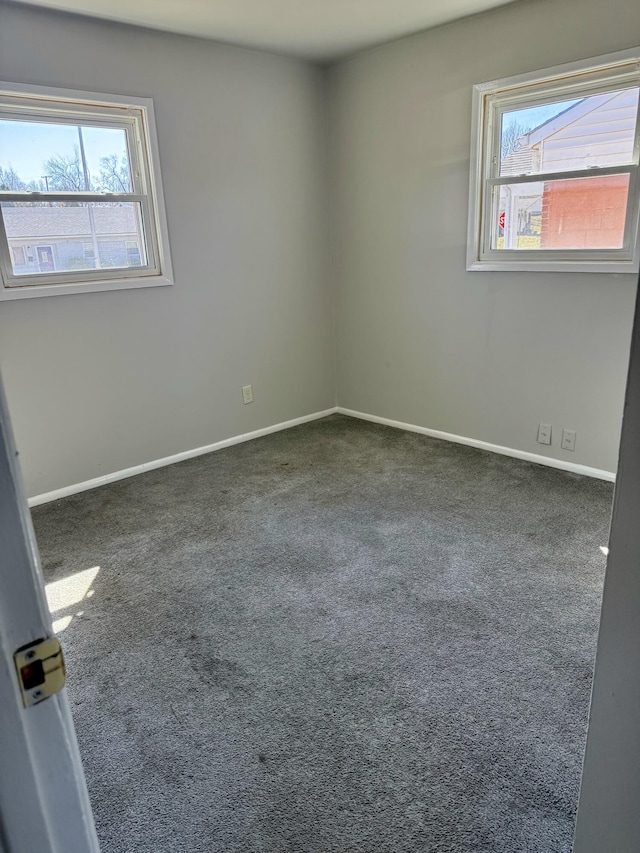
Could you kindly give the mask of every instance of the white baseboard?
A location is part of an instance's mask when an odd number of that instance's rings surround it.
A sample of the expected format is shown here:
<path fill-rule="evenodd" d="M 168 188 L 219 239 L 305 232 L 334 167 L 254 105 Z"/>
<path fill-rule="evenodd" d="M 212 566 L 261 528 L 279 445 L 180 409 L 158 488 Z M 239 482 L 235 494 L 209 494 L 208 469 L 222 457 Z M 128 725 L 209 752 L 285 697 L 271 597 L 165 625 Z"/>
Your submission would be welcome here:
<path fill-rule="evenodd" d="M 241 443 L 312 421 L 326 417 L 337 412 L 337 408 L 332 408 L 314 413 L 226 439 L 204 446 L 172 455 L 98 477 L 29 498 L 27 503 L 31 507 L 36 506 L 89 490 L 152 470 L 219 450 L 236 444 Z"/>
<path fill-rule="evenodd" d="M 578 474 L 612 482 L 615 482 L 615 473 L 502 446 L 492 444 L 482 441 L 356 411 L 339 406 L 280 423 L 244 434 L 231 437 L 218 442 L 155 460 L 32 497 L 28 501 L 29 506 L 33 507 L 92 489 L 162 467 L 222 449 L 240 443 L 248 441 L 337 413 L 363 420 L 413 432 L 440 439 L 540 464 Z"/>
<path fill-rule="evenodd" d="M 427 436 L 465 445 L 495 453 L 508 456 L 578 474 L 607 481 L 614 482 L 616 477 L 615 473 L 595 468 L 524 451 L 492 444 L 478 440 L 393 420 L 348 409 L 338 406 L 336 412 L 352 417 L 392 427 L 422 434 Z"/>

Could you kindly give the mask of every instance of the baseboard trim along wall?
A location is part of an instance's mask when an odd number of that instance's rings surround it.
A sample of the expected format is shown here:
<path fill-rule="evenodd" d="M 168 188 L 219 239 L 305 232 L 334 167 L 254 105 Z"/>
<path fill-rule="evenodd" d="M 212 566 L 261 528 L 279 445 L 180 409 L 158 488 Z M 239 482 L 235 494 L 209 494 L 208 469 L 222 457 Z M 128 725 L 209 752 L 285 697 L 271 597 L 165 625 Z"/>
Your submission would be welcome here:
<path fill-rule="evenodd" d="M 615 473 L 591 467 L 507 447 L 496 445 L 479 440 L 444 432 L 352 410 L 338 406 L 336 411 L 341 414 L 371 422 L 422 434 L 431 437 L 469 446 L 487 451 L 520 459 L 566 471 L 607 481 L 614 482 L 616 477 Z"/>
<path fill-rule="evenodd" d="M 336 407 L 293 419 L 247 433 L 235 436 L 204 446 L 145 463 L 35 496 L 28 499 L 28 507 L 33 507 L 92 489 L 152 470 L 216 451 L 230 446 L 248 441 L 331 415 L 337 412 Z"/>
<path fill-rule="evenodd" d="M 615 473 L 558 459 L 501 446 L 478 440 L 364 413 L 337 406 L 326 410 L 314 413 L 226 439 L 204 446 L 155 460 L 35 496 L 28 499 L 29 506 L 33 507 L 92 489 L 142 473 L 222 449 L 338 413 L 351 417 L 481 449 L 490 452 L 508 456 L 578 474 L 612 482 L 615 482 Z"/>

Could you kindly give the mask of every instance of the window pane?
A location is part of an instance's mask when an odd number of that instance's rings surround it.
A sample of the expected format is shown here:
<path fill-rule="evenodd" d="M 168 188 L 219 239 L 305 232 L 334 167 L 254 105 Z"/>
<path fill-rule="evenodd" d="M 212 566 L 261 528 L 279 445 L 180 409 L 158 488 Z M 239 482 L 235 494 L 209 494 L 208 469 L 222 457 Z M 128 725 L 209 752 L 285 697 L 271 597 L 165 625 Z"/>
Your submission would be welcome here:
<path fill-rule="evenodd" d="M 553 180 L 537 183 L 514 183 L 495 187 L 493 201 L 495 214 L 491 238 L 491 248 L 499 250 L 508 249 L 525 250 L 548 249 L 619 249 L 623 247 L 629 182 L 629 174 Z"/>
<path fill-rule="evenodd" d="M 638 107 L 639 88 L 635 87 L 594 95 L 578 100 L 559 102 L 502 113 L 501 131 L 500 176 L 523 175 L 631 164 L 634 160 L 634 144 Z"/>
<path fill-rule="evenodd" d="M 33 275 L 89 269 L 105 269 L 147 266 L 141 203 L 112 203 L 2 202 L 1 207 L 9 244 L 14 275 Z M 18 263 L 21 258 L 26 259 L 24 264 Z"/>
<path fill-rule="evenodd" d="M 123 128 L 115 128 L 12 120 L 0 120 L 0 190 L 70 192 L 79 191 L 132 192 L 126 133 Z"/>

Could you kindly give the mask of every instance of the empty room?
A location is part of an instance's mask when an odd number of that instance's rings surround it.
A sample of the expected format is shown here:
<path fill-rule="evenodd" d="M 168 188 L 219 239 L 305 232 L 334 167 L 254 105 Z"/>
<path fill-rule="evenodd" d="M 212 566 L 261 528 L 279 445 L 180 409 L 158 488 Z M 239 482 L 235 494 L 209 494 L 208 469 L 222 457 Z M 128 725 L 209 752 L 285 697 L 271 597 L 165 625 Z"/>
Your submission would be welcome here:
<path fill-rule="evenodd" d="M 349 853 L 636 853 L 640 849 L 639 508 L 640 323 L 634 319 L 640 256 L 640 6 L 636 0 L 327 0 L 190 0 L 128 4 L 116 0 L 0 1 L 0 706 L 0 852 L 5 853 Z"/>

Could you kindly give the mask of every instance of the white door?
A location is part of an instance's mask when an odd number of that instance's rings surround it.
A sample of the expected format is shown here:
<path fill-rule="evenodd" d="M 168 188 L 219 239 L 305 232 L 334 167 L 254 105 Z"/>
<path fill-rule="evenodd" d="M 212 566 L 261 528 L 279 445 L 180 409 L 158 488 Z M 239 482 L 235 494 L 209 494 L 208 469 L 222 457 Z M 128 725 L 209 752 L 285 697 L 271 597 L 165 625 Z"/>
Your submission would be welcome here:
<path fill-rule="evenodd" d="M 0 378 L 0 783 L 0 851 L 6 853 L 98 853 L 99 849 L 65 687 L 47 697 L 47 693 L 60 687 L 63 679 L 59 656 L 54 654 L 55 644 L 35 644 L 53 637 L 51 620 L 46 601 L 38 552 L 22 485 L 2 383 Z"/>

